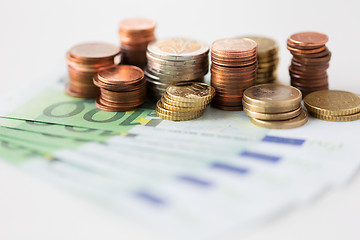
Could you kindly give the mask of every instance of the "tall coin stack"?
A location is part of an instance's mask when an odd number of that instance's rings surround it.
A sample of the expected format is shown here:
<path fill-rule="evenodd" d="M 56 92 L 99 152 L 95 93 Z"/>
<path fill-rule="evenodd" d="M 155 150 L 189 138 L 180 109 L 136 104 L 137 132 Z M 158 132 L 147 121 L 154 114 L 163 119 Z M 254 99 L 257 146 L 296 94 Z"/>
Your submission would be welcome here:
<path fill-rule="evenodd" d="M 289 73 L 291 78 L 291 85 L 302 91 L 303 97 L 312 92 L 315 91 L 328 89 L 328 79 L 327 70 L 329 66 L 329 62 L 331 57 L 331 53 L 325 45 L 328 40 L 328 36 L 322 33 L 310 32 L 302 32 L 291 35 L 287 42 L 287 47 L 293 56 L 289 69 Z"/>
<path fill-rule="evenodd" d="M 183 38 L 171 38 L 153 42 L 148 45 L 147 56 L 148 62 L 145 71 L 145 75 L 147 80 L 148 94 L 152 100 L 159 100 L 168 86 L 174 83 L 182 81 L 198 82 L 202 82 L 204 77 L 207 73 L 209 64 L 208 56 L 209 48 L 207 44 L 194 40 Z"/>
<path fill-rule="evenodd" d="M 68 51 L 66 55 L 66 59 L 68 66 L 69 83 L 68 84 L 65 91 L 68 95 L 75 97 L 84 98 L 96 98 L 99 94 L 99 89 L 93 83 L 93 76 L 98 72 L 104 69 L 115 66 L 115 57 L 119 55 L 120 51 L 119 47 L 110 44 L 104 43 L 86 43 L 84 44 L 80 44 L 73 47 Z"/>
<path fill-rule="evenodd" d="M 262 37 L 252 36 L 247 38 L 254 40 L 258 45 L 257 56 L 258 64 L 256 80 L 256 84 L 271 83 L 275 82 L 277 78 L 276 72 L 279 61 L 278 52 L 279 50 L 278 45 L 275 40 L 271 39 L 272 38 Z"/>
<path fill-rule="evenodd" d="M 146 83 L 144 77 L 143 71 L 139 68 L 135 66 L 127 65 L 120 65 L 115 67 L 101 71 L 96 75 L 95 75 L 93 80 L 94 84 L 100 88 L 101 93 L 99 97 L 95 100 L 95 104 L 100 110 L 116 112 L 119 111 L 126 111 L 131 110 L 141 105 L 145 102 L 146 96 Z"/>
<path fill-rule="evenodd" d="M 257 43 L 251 39 L 245 38 L 229 38 L 215 41 L 212 45 L 211 56 L 212 61 L 211 70 L 211 84 L 216 90 L 216 94 L 211 104 L 215 107 L 224 110 L 235 111 L 242 110 L 242 102 L 243 92 L 249 87 L 254 85 L 255 83 L 257 67 Z"/>
<path fill-rule="evenodd" d="M 155 40 L 154 30 L 155 32 L 156 23 L 154 20 L 143 18 L 132 18 L 124 20 L 120 23 L 119 36 L 121 41 L 122 63 L 137 66 L 141 68 L 145 67 L 147 62 L 146 55 L 147 46 L 150 42 Z"/>
<path fill-rule="evenodd" d="M 164 119 L 176 121 L 181 121 L 194 119 L 200 117 L 203 113 L 206 107 L 208 106 L 215 94 L 215 89 L 212 87 L 204 83 L 190 82 L 180 82 L 175 84 L 168 87 L 165 93 L 161 99 L 157 103 L 155 111 L 158 116 Z"/>
<path fill-rule="evenodd" d="M 303 125 L 307 122 L 308 118 L 306 111 L 302 109 L 301 105 L 302 95 L 300 91 L 294 87 L 276 84 L 261 84 L 249 88 L 244 92 L 243 105 L 245 113 L 249 116 L 252 123 L 258 126 L 275 129 L 286 129 L 298 127 Z"/>

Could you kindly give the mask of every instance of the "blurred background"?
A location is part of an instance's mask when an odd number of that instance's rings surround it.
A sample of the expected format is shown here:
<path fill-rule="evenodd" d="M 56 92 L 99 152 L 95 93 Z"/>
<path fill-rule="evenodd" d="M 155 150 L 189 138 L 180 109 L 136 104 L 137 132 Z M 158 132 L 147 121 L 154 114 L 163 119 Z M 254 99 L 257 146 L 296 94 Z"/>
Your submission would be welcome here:
<path fill-rule="evenodd" d="M 329 35 L 328 47 L 332 53 L 329 71 L 330 89 L 348 90 L 360 94 L 360 76 L 358 68 L 360 51 L 359 39 L 360 31 L 358 26 L 360 22 L 359 3 L 353 0 L 337 1 L 315 1 L 311 0 L 295 1 L 276 0 L 272 1 L 261 0 L 245 1 L 193 1 L 189 0 L 175 1 L 118 1 L 70 0 L 54 1 L 36 0 L 28 1 L 22 0 L 10 1 L 0 0 L 0 57 L 1 81 L 0 94 L 14 91 L 24 86 L 29 86 L 29 92 L 33 82 L 52 80 L 42 78 L 54 71 L 66 73 L 65 52 L 74 44 L 91 41 L 103 41 L 119 44 L 118 29 L 120 20 L 130 17 L 146 17 L 155 19 L 158 23 L 156 33 L 157 38 L 174 36 L 189 37 L 211 43 L 216 39 L 235 36 L 248 35 L 268 36 L 276 40 L 280 46 L 278 75 L 281 82 L 289 84 L 288 68 L 291 56 L 286 47 L 286 40 L 292 33 L 304 31 L 318 31 Z M 139 239 L 161 239 L 155 234 L 143 231 L 106 211 L 58 190 L 35 178 L 26 175 L 0 161 L 0 227 L 0 239 L 8 240 L 19 239 Z M 360 221 L 360 208 L 357 203 L 360 199 L 360 180 L 356 179 L 348 187 L 341 191 L 325 195 L 321 199 L 304 209 L 300 209 L 280 218 L 275 222 L 257 230 L 244 239 L 311 239 L 358 239 L 358 228 L 355 223 Z M 240 236 L 229 236 L 223 239 L 241 239 Z M 0 102 L 0 106 L 7 103 Z"/>

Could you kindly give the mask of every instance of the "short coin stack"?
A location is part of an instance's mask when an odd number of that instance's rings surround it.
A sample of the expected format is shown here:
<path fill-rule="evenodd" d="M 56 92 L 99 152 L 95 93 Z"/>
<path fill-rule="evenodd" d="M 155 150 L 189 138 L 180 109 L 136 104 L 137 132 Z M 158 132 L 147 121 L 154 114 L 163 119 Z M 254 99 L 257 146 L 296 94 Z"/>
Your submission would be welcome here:
<path fill-rule="evenodd" d="M 279 60 L 278 53 L 279 50 L 278 45 L 275 40 L 271 39 L 272 38 L 262 37 L 252 36 L 247 38 L 254 40 L 258 45 L 257 56 L 258 64 L 256 80 L 256 84 L 271 83 L 275 82 L 277 78 L 276 72 Z"/>
<path fill-rule="evenodd" d="M 202 82 L 204 76 L 208 71 L 208 56 L 209 48 L 207 44 L 194 40 L 183 38 L 172 38 L 153 42 L 148 45 L 147 57 L 148 63 L 145 71 L 145 75 L 147 80 L 148 94 L 151 99 L 155 100 L 159 100 L 169 85 L 178 82 L 183 81 Z"/>
<path fill-rule="evenodd" d="M 302 32 L 291 35 L 287 42 L 287 47 L 293 56 L 289 71 L 291 79 L 291 85 L 302 91 L 303 97 L 314 91 L 328 89 L 328 79 L 327 70 L 329 66 L 329 62 L 331 57 L 331 53 L 325 45 L 328 40 L 327 35 L 321 33 L 311 32 Z"/>
<path fill-rule="evenodd" d="M 104 69 L 115 66 L 115 57 L 119 55 L 120 51 L 119 47 L 110 44 L 104 43 L 83 43 L 85 44 L 80 44 L 73 47 L 68 51 L 66 55 L 66 59 L 68 66 L 69 82 L 66 88 L 65 92 L 69 95 L 74 97 L 85 98 L 96 98 L 99 94 L 99 89 L 93 83 L 93 76 L 98 72 Z"/>
<path fill-rule="evenodd" d="M 309 114 L 316 118 L 328 121 L 338 121 L 336 122 L 352 121 L 360 119 L 360 96 L 356 94 L 350 92 L 333 90 L 322 90 L 308 94 L 304 99 L 304 104 L 308 110 Z"/>
<path fill-rule="evenodd" d="M 143 18 L 130 18 L 120 22 L 119 35 L 121 42 L 121 53 L 122 63 L 137 66 L 141 68 L 145 68 L 147 61 L 146 56 L 146 52 L 148 43 L 155 40 L 154 30 L 155 32 L 156 23 L 154 20 Z"/>
<path fill-rule="evenodd" d="M 200 117 L 203 113 L 205 108 L 208 106 L 215 94 L 215 89 L 212 87 L 204 83 L 180 82 L 175 84 L 168 87 L 164 95 L 157 103 L 156 110 L 156 114 L 160 117 L 164 119 L 171 120 L 176 120 L 181 121 L 194 119 Z"/>
<path fill-rule="evenodd" d="M 248 88 L 244 93 L 243 103 L 244 111 L 250 118 L 251 122 L 258 126 L 276 129 L 285 129 L 298 127 L 303 125 L 307 122 L 308 118 L 306 111 L 301 108 L 302 93 L 294 87 L 276 84 L 261 84 Z"/>
<path fill-rule="evenodd" d="M 242 99 L 244 90 L 255 84 L 257 65 L 257 43 L 251 39 L 245 38 L 229 38 L 215 41 L 212 45 L 211 54 L 212 63 L 211 68 L 211 84 L 216 90 L 216 95 L 212 102 L 212 106 L 220 109 L 233 111 L 242 110 Z"/>
<path fill-rule="evenodd" d="M 146 96 L 146 80 L 145 82 L 143 71 L 139 68 L 135 66 L 127 65 L 120 65 L 115 67 L 101 71 L 95 76 L 93 80 L 94 84 L 100 88 L 101 93 L 99 97 L 95 100 L 96 107 L 100 109 L 100 110 L 117 112 L 118 111 L 126 111 L 131 110 L 141 105 L 145 102 Z"/>

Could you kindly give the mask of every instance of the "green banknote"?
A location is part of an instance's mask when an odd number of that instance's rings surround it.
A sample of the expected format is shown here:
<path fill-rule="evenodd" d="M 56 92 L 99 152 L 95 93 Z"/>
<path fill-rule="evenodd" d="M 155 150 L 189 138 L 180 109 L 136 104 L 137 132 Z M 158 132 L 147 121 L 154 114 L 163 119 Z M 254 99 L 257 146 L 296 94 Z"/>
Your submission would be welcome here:
<path fill-rule="evenodd" d="M 107 131 L 114 131 L 118 133 L 126 133 L 135 126 L 139 125 L 152 124 L 159 122 L 159 120 L 154 121 L 151 123 L 152 120 L 147 117 L 156 116 L 152 104 L 144 104 L 142 107 L 132 111 L 122 112 L 107 112 L 97 109 L 93 99 L 81 99 L 70 97 L 64 94 L 63 89 L 59 87 L 55 87 L 53 88 L 48 88 L 39 93 L 34 93 L 34 95 L 27 98 L 29 101 L 23 101 L 16 109 L 6 113 L 1 112 L 0 116 L 10 118 L 29 120 L 35 120 L 39 122 L 52 123 L 94 129 L 99 129 Z"/>
<path fill-rule="evenodd" d="M 99 129 L 80 127 L 69 125 L 65 125 L 28 120 L 18 119 L 0 118 L 0 126 L 24 130 L 29 132 L 40 133 L 51 135 L 53 135 L 82 140 L 95 141 L 100 142 L 104 142 L 110 138 L 117 135 L 131 136 L 134 134 L 123 132 Z"/>
<path fill-rule="evenodd" d="M 53 156 L 49 153 L 58 149 L 59 148 L 48 146 L 44 146 L 37 143 L 22 140 L 11 137 L 5 136 L 0 135 L 0 158 L 6 159 L 9 162 L 13 164 L 22 164 L 27 162 L 36 157 L 41 157 L 45 159 L 53 159 Z"/>

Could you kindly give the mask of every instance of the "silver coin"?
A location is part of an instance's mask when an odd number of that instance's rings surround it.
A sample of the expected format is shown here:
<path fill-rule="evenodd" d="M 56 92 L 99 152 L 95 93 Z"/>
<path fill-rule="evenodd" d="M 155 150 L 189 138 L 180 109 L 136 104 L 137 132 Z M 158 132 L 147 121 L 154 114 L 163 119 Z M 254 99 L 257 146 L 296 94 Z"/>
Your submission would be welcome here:
<path fill-rule="evenodd" d="M 206 72 L 208 71 L 209 67 L 208 65 L 199 66 L 190 68 L 175 68 L 164 66 L 160 67 L 156 65 L 154 65 L 150 63 L 150 64 L 147 65 L 147 68 L 151 70 L 150 71 L 158 72 L 171 75 L 179 75 L 196 74 Z"/>
<path fill-rule="evenodd" d="M 190 65 L 180 65 L 176 66 L 172 65 L 169 65 L 165 63 L 160 63 L 152 61 L 148 61 L 148 66 L 149 66 L 155 69 L 165 69 L 169 71 L 181 71 L 192 70 L 197 69 L 195 70 L 201 69 L 205 69 L 209 67 L 209 62 L 207 61 L 203 61 L 196 64 Z"/>
<path fill-rule="evenodd" d="M 158 81 L 165 83 L 177 81 L 192 81 L 199 78 L 203 77 L 207 72 L 205 72 L 198 74 L 180 75 L 176 76 L 176 75 L 163 74 L 158 72 L 151 71 L 150 69 L 145 69 L 144 73 L 149 77 Z"/>
<path fill-rule="evenodd" d="M 207 54 L 201 56 L 197 58 L 185 60 L 173 60 L 163 59 L 153 56 L 152 56 L 150 52 L 147 52 L 146 55 L 148 61 L 150 62 L 154 62 L 162 65 L 177 66 L 186 66 L 199 64 L 203 62 L 208 62 L 209 60 L 209 55 Z"/>
<path fill-rule="evenodd" d="M 209 46 L 202 42 L 190 39 L 184 38 L 171 38 L 169 39 L 160 40 L 149 43 L 147 50 L 150 54 L 155 57 L 165 60 L 188 60 L 195 59 L 208 54 L 209 50 Z"/>

